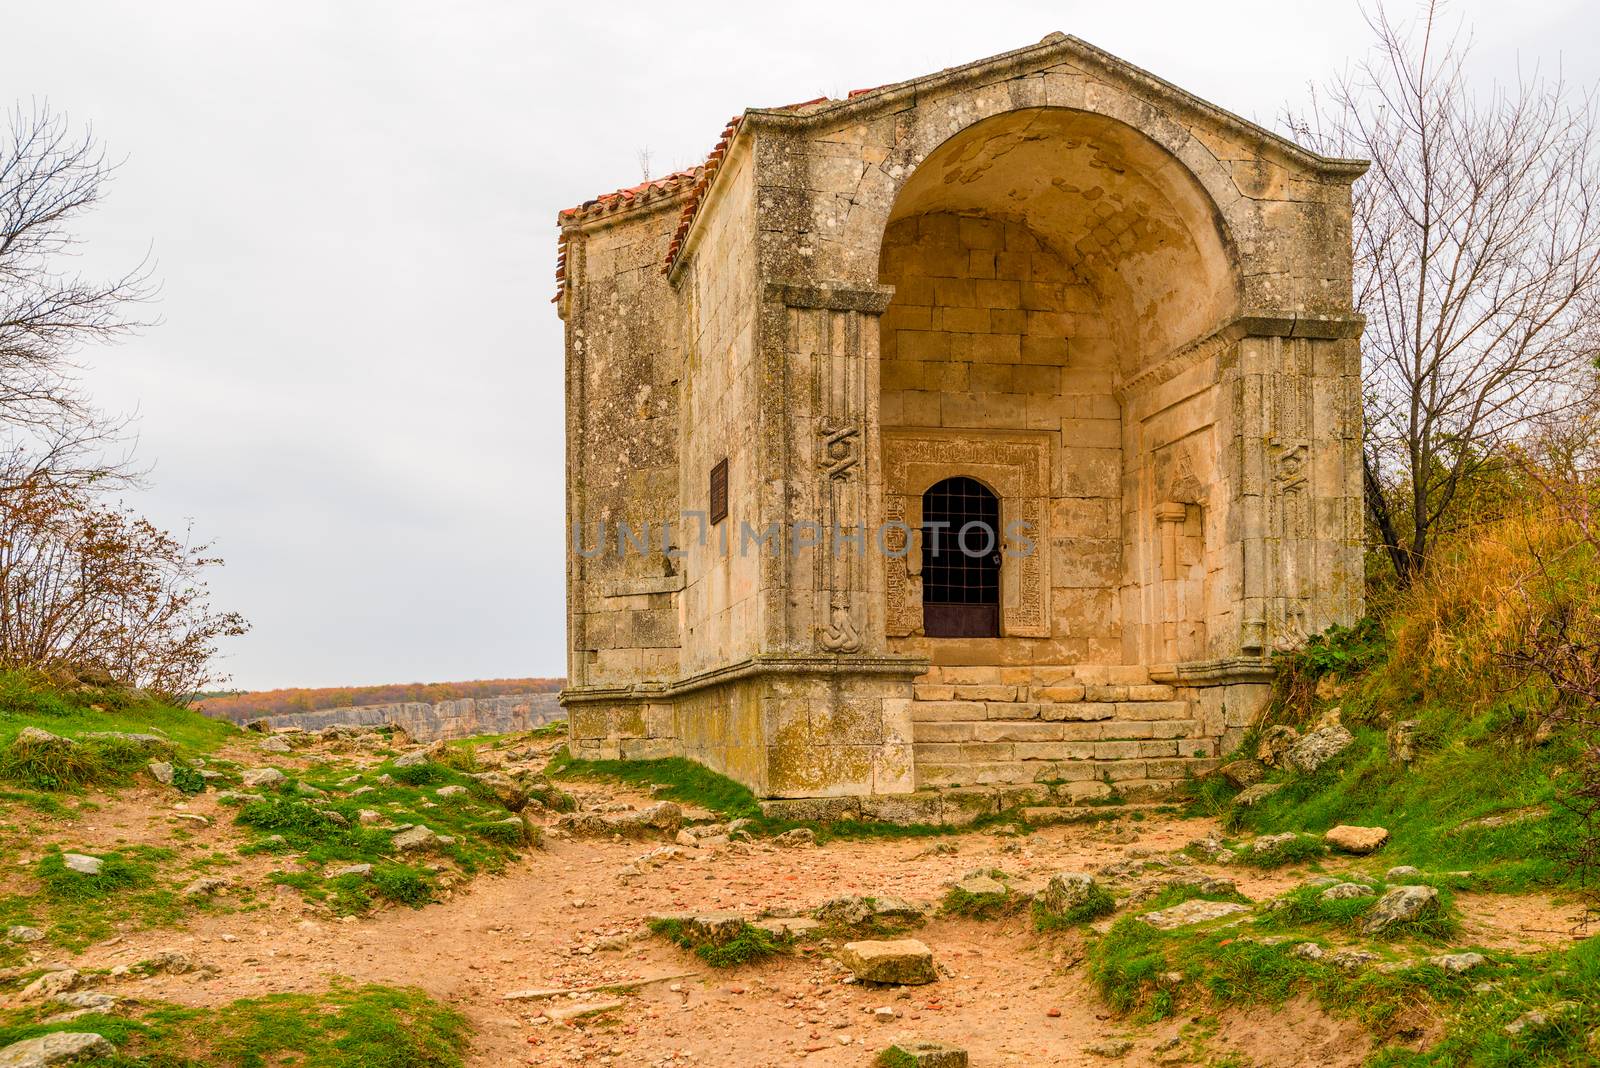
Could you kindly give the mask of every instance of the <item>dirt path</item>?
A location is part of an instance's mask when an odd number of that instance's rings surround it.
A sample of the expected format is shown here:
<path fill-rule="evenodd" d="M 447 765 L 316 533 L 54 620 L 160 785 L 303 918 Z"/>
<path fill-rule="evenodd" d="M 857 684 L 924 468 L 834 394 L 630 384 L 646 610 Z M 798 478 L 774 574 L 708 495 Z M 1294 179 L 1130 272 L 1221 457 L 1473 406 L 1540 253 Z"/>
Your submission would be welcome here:
<path fill-rule="evenodd" d="M 706 972 L 695 958 L 655 938 L 631 942 L 616 950 L 594 949 L 595 942 L 637 930 L 650 912 L 717 909 L 805 911 L 836 895 L 854 893 L 937 901 L 947 883 L 975 868 L 1000 867 L 1024 879 L 1173 850 L 1215 828 L 1206 821 L 1166 819 L 1122 829 L 1112 825 L 1046 829 L 1021 840 L 978 833 L 948 839 L 853 842 L 785 849 L 766 844 L 736 845 L 723 851 L 691 850 L 627 879 L 623 868 L 660 843 L 557 840 L 500 876 L 480 879 L 451 899 L 419 911 L 396 909 L 356 921 L 321 919 L 286 890 L 259 911 L 197 917 L 186 932 L 146 931 L 91 948 L 73 962 L 78 968 L 131 964 L 161 949 L 178 948 L 221 967 L 221 975 L 203 982 L 189 976 L 155 977 L 133 988 L 140 996 L 201 1004 L 278 991 L 317 991 L 334 979 L 414 984 L 464 1010 L 479 1030 L 473 1065 L 588 1063 L 859 1066 L 897 1035 L 947 1039 L 969 1049 L 976 1065 L 1103 1064 L 1082 1046 L 1126 1034 L 1146 1050 L 1178 1033 L 1178 1023 L 1132 1030 L 1109 1018 L 1082 976 L 1075 935 L 1040 942 L 1020 918 L 994 923 L 936 920 L 918 933 L 949 973 L 930 987 L 898 991 L 857 987 L 818 951 L 725 974 Z M 505 1002 L 504 993 L 531 988 L 570 987 L 690 972 L 701 977 L 644 988 L 605 1020 L 576 1025 L 535 1023 L 541 1002 Z M 1327 1049 L 1314 1042 L 1294 1052 L 1309 1064 L 1357 1064 L 1347 1026 L 1329 1024 Z M 1229 870 L 1247 895 L 1265 897 L 1295 882 L 1291 874 Z M 140 821 L 100 819 L 125 836 Z M 895 1019 L 880 1023 L 872 1009 L 895 1009 Z"/>
<path fill-rule="evenodd" d="M 422 910 L 390 909 L 362 919 L 334 920 L 286 887 L 264 890 L 248 911 L 198 914 L 184 931 L 142 930 L 93 946 L 69 962 L 78 968 L 113 968 L 174 948 L 221 968 L 215 977 L 162 975 L 117 987 L 121 995 L 205 1005 L 272 992 L 315 992 L 338 980 L 416 985 L 465 1012 L 477 1029 L 472 1065 L 862 1066 L 897 1036 L 942 1039 L 967 1048 L 975 1066 L 1105 1064 L 1085 1046 L 1124 1037 L 1136 1045 L 1118 1064 L 1165 1064 L 1202 1030 L 1208 1058 L 1235 1051 L 1246 1063 L 1335 1067 L 1362 1063 L 1371 1041 L 1356 1024 L 1331 1019 L 1306 1000 L 1206 1021 L 1188 1016 L 1143 1028 L 1113 1019 L 1088 985 L 1078 933 L 1039 938 L 1022 916 L 989 923 L 939 918 L 917 931 L 945 972 L 934 985 L 896 990 L 858 986 L 819 948 L 729 973 L 709 972 L 696 958 L 657 938 L 632 938 L 652 912 L 725 910 L 799 914 L 839 895 L 860 894 L 936 902 L 950 882 L 975 869 L 1001 868 L 1027 886 L 1061 870 L 1093 870 L 1121 861 L 1170 853 L 1217 830 L 1214 821 L 1154 817 L 1040 830 L 1023 837 L 984 833 L 942 838 L 880 840 L 785 848 L 761 841 L 712 850 L 685 849 L 633 875 L 634 861 L 663 842 L 551 839 L 547 848 Z M 170 793 L 137 788 L 113 796 L 47 835 L 75 848 L 181 843 L 186 852 L 230 853 L 239 844 L 229 811 L 206 794 L 175 807 Z M 1524 950 L 1565 942 L 1576 909 L 1545 897 L 1461 894 L 1468 930 L 1462 942 Z M 691 973 L 697 976 L 651 984 L 623 997 L 620 1009 L 594 1019 L 552 1024 L 539 1017 L 547 1001 L 507 1001 L 504 994 L 534 988 L 568 988 Z M 1302 881 L 1305 871 L 1201 866 L 1229 878 L 1251 899 L 1267 898 Z M 276 859 L 246 856 L 226 874 L 261 887 Z M 649 803 L 641 794 L 588 787 L 587 806 Z M 178 819 L 179 811 L 211 817 L 210 826 Z"/>

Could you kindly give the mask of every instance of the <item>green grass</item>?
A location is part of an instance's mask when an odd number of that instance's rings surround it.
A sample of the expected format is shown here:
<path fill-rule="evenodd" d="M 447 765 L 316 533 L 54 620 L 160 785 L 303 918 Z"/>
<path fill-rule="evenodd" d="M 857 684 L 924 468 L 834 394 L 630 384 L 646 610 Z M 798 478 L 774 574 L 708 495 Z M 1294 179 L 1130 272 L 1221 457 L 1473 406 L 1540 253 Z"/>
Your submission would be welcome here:
<path fill-rule="evenodd" d="M 35 1018 L 60 1007 L 21 1010 L 0 1016 L 0 1046 L 53 1031 L 95 1031 L 118 1046 L 115 1057 L 94 1062 L 100 1068 L 262 1068 L 292 1064 L 300 1068 L 460 1068 L 470 1035 L 465 1017 L 412 988 L 338 985 L 319 994 L 278 994 L 240 1000 L 212 1008 L 190 1008 L 161 1003 L 140 1005 L 133 1016 L 92 1015 L 60 1025 L 40 1025 Z"/>
<path fill-rule="evenodd" d="M 1138 907 L 1140 912 L 1150 912 L 1174 906 L 1190 900 L 1203 900 L 1231 902 L 1250 905 L 1251 900 L 1236 890 L 1224 891 L 1207 891 L 1202 884 L 1194 883 L 1174 883 L 1163 888 L 1155 896 L 1140 903 Z"/>
<path fill-rule="evenodd" d="M 631 761 L 613 760 L 592 761 L 575 759 L 563 747 L 545 769 L 552 779 L 607 781 L 653 791 L 654 797 L 708 809 L 724 820 L 743 818 L 752 821 L 746 829 L 751 835 L 768 836 L 803 827 L 815 831 L 819 843 L 835 840 L 882 840 L 936 837 L 985 830 L 1016 823 L 1011 815 L 986 816 L 967 826 L 892 823 L 881 821 L 847 820 L 821 822 L 769 819 L 763 815 L 753 792 L 738 782 L 685 758 Z"/>
<path fill-rule="evenodd" d="M 1112 913 L 1116 907 L 1115 899 L 1105 887 L 1096 882 L 1080 902 L 1061 912 L 1054 912 L 1047 908 L 1042 900 L 1036 898 L 1032 907 L 1032 918 L 1035 929 L 1041 932 L 1068 928 L 1081 925 Z"/>
<path fill-rule="evenodd" d="M 1247 866 L 1269 869 L 1319 860 L 1328 855 L 1328 849 L 1319 838 L 1301 835 L 1292 839 L 1277 843 L 1265 850 L 1247 848 L 1237 851 L 1238 862 Z"/>
<path fill-rule="evenodd" d="M 714 939 L 699 938 L 681 921 L 669 918 L 657 918 L 650 923 L 651 932 L 670 940 L 681 948 L 691 950 L 708 966 L 720 969 L 729 968 L 787 953 L 793 942 L 746 922 L 730 935 Z"/>
<path fill-rule="evenodd" d="M 1291 930 L 1314 926 L 1343 930 L 1350 933 L 1358 933 L 1364 919 L 1388 887 L 1381 881 L 1351 879 L 1371 888 L 1371 894 L 1349 898 L 1326 899 L 1322 896 L 1327 887 L 1309 886 L 1295 888 L 1276 900 L 1276 907 L 1262 914 L 1256 922 L 1257 927 L 1268 930 Z M 1460 929 L 1459 916 L 1449 889 L 1439 888 L 1439 910 L 1419 920 L 1396 923 L 1375 937 L 1388 941 L 1405 938 L 1413 938 L 1442 943 L 1453 937 Z"/>
<path fill-rule="evenodd" d="M 1118 920 L 1108 933 L 1090 947 L 1090 976 L 1107 1005 L 1120 1015 L 1130 1015 L 1142 1022 L 1160 1020 L 1202 1006 L 1279 1005 L 1298 993 L 1311 996 L 1333 1014 L 1355 1018 L 1380 1034 L 1409 1008 L 1429 1002 L 1442 1013 L 1467 994 L 1480 977 L 1472 974 L 1457 976 L 1428 965 L 1388 973 L 1373 967 L 1348 972 L 1324 960 L 1305 960 L 1292 955 L 1295 937 L 1272 944 L 1236 927 L 1162 932 L 1131 916 Z"/>
<path fill-rule="evenodd" d="M 1007 887 L 1003 892 L 974 893 L 970 892 L 957 885 L 949 888 L 941 901 L 940 914 L 982 920 L 988 920 L 1016 912 L 1022 906 L 1022 898 Z"/>
<path fill-rule="evenodd" d="M 298 888 L 308 900 L 324 902 L 338 914 L 360 913 L 383 901 L 417 907 L 434 899 L 437 881 L 417 866 L 424 861 L 449 860 L 464 876 L 503 870 L 508 862 L 535 844 L 523 825 L 502 822 L 513 815 L 486 784 L 472 778 L 469 773 L 436 761 L 399 769 L 391 763 L 365 770 L 329 761 L 262 793 L 262 800 L 241 803 L 234 822 L 253 835 L 244 852 L 297 853 L 313 864 L 334 868 L 363 862 L 375 865 L 370 880 L 347 876 L 328 881 L 316 872 L 280 873 L 275 880 Z M 418 824 L 454 841 L 439 846 L 425 856 L 397 856 L 391 831 L 359 822 L 362 809 L 376 811 L 387 826 Z M 309 798 L 296 791 L 301 782 L 327 792 L 326 798 Z M 440 798 L 437 791 L 444 786 L 464 786 L 466 794 Z M 361 787 L 371 788 L 358 798 L 349 795 Z"/>
<path fill-rule="evenodd" d="M 203 754 L 213 750 L 241 732 L 230 723 L 124 691 L 108 689 L 88 689 L 66 692 L 52 687 L 34 676 L 19 672 L 0 672 L 0 746 L 7 745 L 24 727 L 33 726 L 65 737 L 78 738 L 87 733 L 103 731 L 163 734 L 180 750 Z"/>
<path fill-rule="evenodd" d="M 917 1058 L 896 1046 L 890 1046 L 879 1053 L 872 1063 L 877 1068 L 917 1068 L 919 1062 Z"/>
<path fill-rule="evenodd" d="M 171 926 L 181 923 L 198 905 L 184 900 L 171 883 L 162 880 L 161 871 L 173 861 L 175 853 L 155 847 L 133 847 L 118 851 L 96 851 L 92 854 L 103 861 L 100 874 L 90 876 L 67 869 L 60 850 L 51 850 L 32 865 L 32 873 L 40 885 L 40 892 L 0 898 L 0 928 L 21 923 L 42 928 L 52 943 L 75 952 L 114 934 L 120 921 L 135 929 Z"/>
<path fill-rule="evenodd" d="M 612 781 L 643 790 L 659 787 L 653 795 L 661 799 L 704 807 L 726 819 L 743 818 L 760 820 L 761 813 L 756 797 L 748 788 L 691 760 L 680 758 L 634 761 L 610 760 L 590 761 L 571 758 L 563 748 L 546 769 L 551 778 Z"/>

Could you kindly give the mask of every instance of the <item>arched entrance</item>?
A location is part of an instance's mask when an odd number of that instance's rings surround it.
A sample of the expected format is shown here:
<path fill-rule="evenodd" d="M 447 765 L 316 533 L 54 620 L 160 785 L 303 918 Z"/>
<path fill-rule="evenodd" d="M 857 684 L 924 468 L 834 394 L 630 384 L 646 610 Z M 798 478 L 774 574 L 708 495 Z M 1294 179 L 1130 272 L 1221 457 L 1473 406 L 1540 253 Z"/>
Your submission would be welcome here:
<path fill-rule="evenodd" d="M 928 489 L 922 497 L 922 574 L 924 633 L 930 637 L 998 637 L 1001 556 L 999 499 L 976 479 L 963 476 L 944 479 Z"/>

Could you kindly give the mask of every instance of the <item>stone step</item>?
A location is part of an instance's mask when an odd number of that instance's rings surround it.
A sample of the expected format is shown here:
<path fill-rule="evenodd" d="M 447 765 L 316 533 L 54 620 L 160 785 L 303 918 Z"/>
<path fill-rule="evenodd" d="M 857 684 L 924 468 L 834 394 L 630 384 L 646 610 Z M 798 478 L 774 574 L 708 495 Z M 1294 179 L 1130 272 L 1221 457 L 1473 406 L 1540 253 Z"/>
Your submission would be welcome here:
<path fill-rule="evenodd" d="M 1158 802 L 1093 805 L 1023 807 L 1019 813 L 1023 821 L 1031 826 L 1042 826 L 1094 822 L 1136 812 L 1151 813 L 1168 807 Z"/>
<path fill-rule="evenodd" d="M 1069 680 L 1054 682 L 1033 679 L 1017 682 L 956 684 L 917 682 L 913 684 L 913 697 L 916 702 L 998 702 L 1002 703 L 1038 701 L 1056 703 L 1084 702 L 1167 701 L 1177 699 L 1177 690 L 1174 686 L 1146 682 L 1137 684 L 1123 683 L 1100 683 Z"/>
<path fill-rule="evenodd" d="M 916 761 L 917 787 L 974 786 L 1044 782 L 1063 783 L 1074 796 L 1101 796 L 1112 792 L 1112 785 L 1119 792 L 1171 787 L 1191 775 L 1198 776 L 1214 769 L 1219 762 L 1215 756 L 1195 757 L 1188 756 L 1110 759 L 1021 759 L 1013 752 L 1010 759 L 960 760 L 937 760 L 918 755 Z M 1085 784 L 1081 793 L 1069 789 L 1075 783 Z"/>
<path fill-rule="evenodd" d="M 1189 701 L 1152 699 L 1109 702 L 1023 702 L 1017 703 L 968 701 L 910 702 L 912 722 L 965 721 L 1080 721 L 1134 720 L 1139 721 L 1188 718 L 1191 714 Z"/>
<path fill-rule="evenodd" d="M 935 665 L 915 681 L 922 685 L 1051 685 L 1074 682 L 1086 685 L 1145 685 L 1151 682 L 1148 667 L 1133 665 Z"/>
<path fill-rule="evenodd" d="M 935 764 L 1008 762 L 1102 762 L 1181 759 L 1206 759 L 1215 755 L 1215 743 L 1209 739 L 1176 739 L 1154 740 L 1119 739 L 1106 741 L 1033 741 L 1015 742 L 913 743 L 913 755 L 918 764 L 926 763 Z M 1033 781 L 1037 776 L 1030 775 L 1024 781 Z"/>

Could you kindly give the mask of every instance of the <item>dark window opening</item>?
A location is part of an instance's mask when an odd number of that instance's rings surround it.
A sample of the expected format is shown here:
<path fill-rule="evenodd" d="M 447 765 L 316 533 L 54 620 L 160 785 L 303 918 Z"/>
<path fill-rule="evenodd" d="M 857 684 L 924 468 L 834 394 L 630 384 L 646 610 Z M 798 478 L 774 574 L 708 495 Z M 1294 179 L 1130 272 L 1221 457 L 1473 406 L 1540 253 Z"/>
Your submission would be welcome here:
<path fill-rule="evenodd" d="M 728 511 L 728 460 L 724 458 L 715 464 L 711 470 L 710 475 L 708 518 L 710 524 L 715 525 L 727 517 Z"/>
<path fill-rule="evenodd" d="M 937 637 L 999 637 L 999 593 L 1001 560 L 999 503 L 994 494 L 974 479 L 956 476 L 933 485 L 922 497 L 922 579 L 924 634 Z"/>

